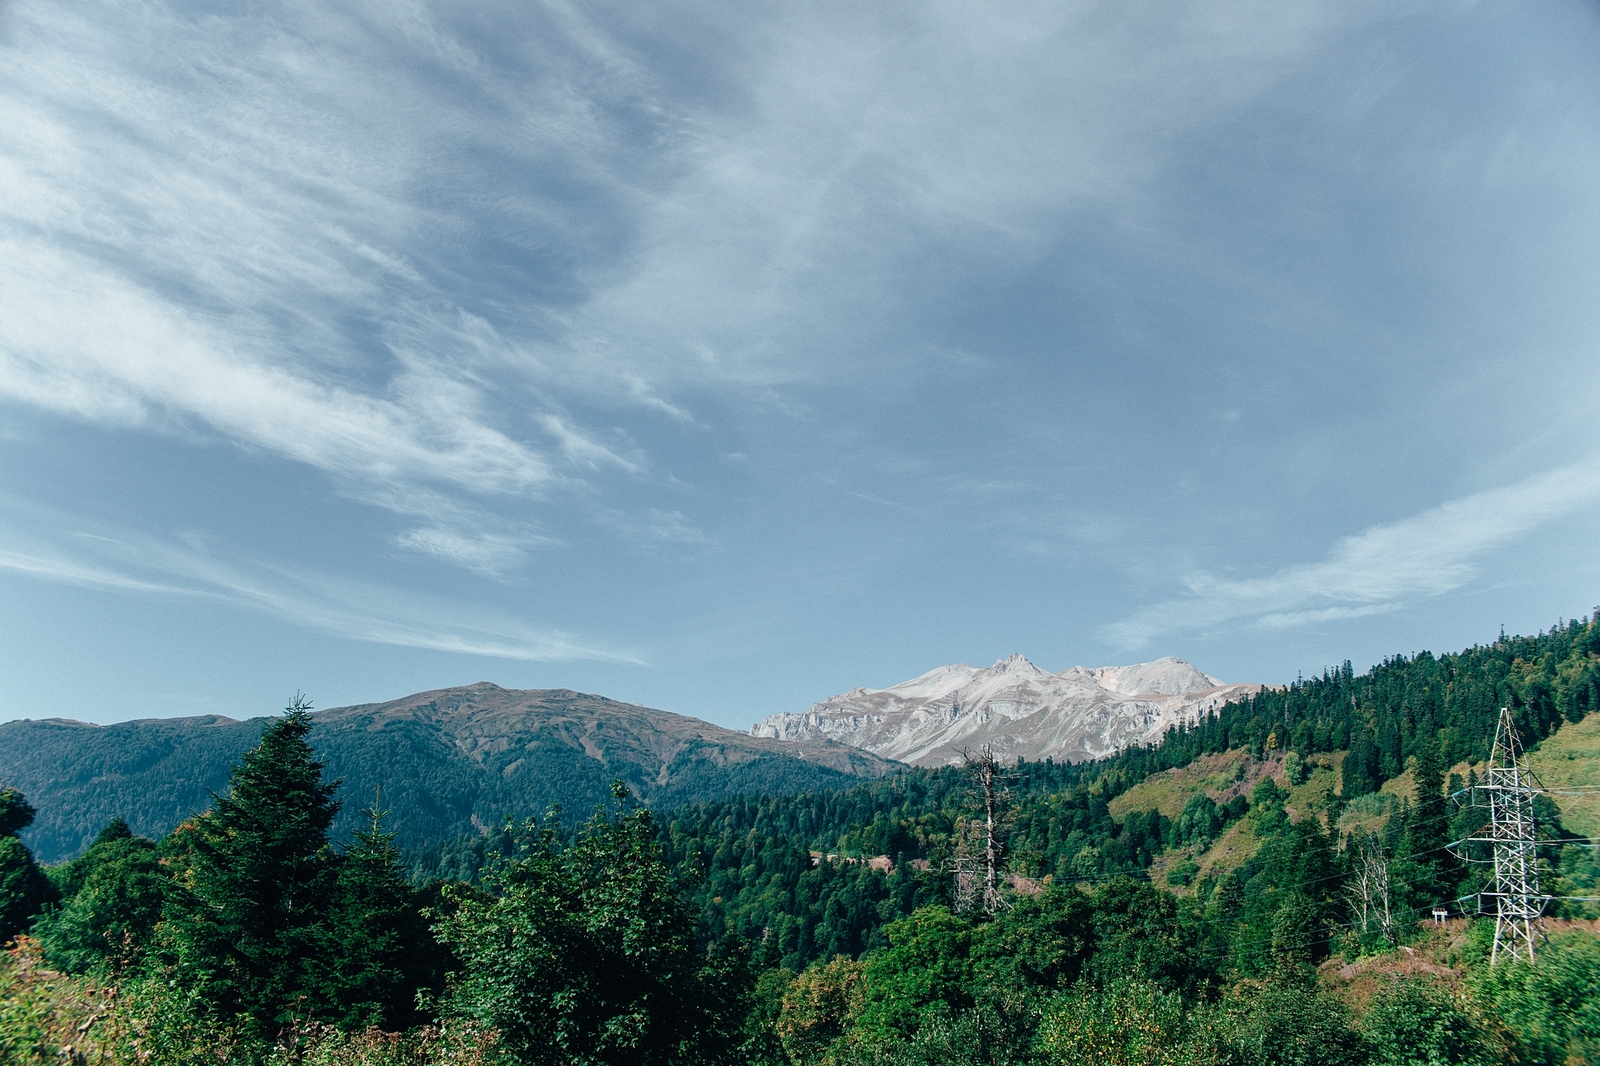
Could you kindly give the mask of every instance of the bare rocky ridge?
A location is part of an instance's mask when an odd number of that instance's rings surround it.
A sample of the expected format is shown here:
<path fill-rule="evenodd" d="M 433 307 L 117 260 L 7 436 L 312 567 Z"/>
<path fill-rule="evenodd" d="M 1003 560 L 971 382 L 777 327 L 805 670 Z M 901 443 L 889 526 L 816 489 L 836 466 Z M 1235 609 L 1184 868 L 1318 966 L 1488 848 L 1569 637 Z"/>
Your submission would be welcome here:
<path fill-rule="evenodd" d="M 927 766 L 960 762 L 960 751 L 988 744 L 1000 755 L 1012 758 L 1078 760 L 1105 756 L 1131 744 L 1156 740 L 1168 728 L 1261 690 L 1258 684 L 1227 684 L 1172 656 L 1130 666 L 1093 668 L 1075 666 L 1058 674 L 1045 671 L 1016 653 L 984 670 L 963 664 L 942 667 L 886 689 L 858 688 L 815 704 L 807 712 L 773 714 L 750 729 L 753 736 L 786 740 L 827 739 L 843 742 L 887 758 Z"/>

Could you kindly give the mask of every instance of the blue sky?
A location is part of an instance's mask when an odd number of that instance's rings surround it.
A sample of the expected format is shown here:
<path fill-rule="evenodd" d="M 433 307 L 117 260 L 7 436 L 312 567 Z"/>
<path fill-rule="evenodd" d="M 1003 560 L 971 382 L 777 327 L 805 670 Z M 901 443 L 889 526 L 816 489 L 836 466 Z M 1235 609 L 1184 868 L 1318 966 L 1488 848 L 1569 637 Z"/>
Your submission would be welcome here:
<path fill-rule="evenodd" d="M 302 689 L 323 707 L 472 682 L 583 689 L 739 726 L 859 685 L 887 685 L 941 664 L 1024 654 L 1051 670 L 1179 655 L 1228 680 L 1284 681 L 1331 665 L 1535 630 L 1600 603 L 1600 9 L 1592 4 L 1204 3 L 1154 11 L 1119 3 L 58 3 L 0 3 L 0 718 L 269 714 Z"/>

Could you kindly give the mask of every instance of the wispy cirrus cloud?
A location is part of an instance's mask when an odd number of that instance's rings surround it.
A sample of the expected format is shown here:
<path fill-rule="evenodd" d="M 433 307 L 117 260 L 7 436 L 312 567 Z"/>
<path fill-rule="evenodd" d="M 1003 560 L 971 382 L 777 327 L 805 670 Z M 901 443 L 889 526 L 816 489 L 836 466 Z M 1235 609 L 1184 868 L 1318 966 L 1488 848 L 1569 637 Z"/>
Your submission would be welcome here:
<path fill-rule="evenodd" d="M 906 357 L 884 342 L 920 314 L 931 262 L 1014 263 L 1039 253 L 1074 211 L 1128 208 L 1165 165 L 1164 146 L 1261 91 L 1340 22 L 1320 6 L 1236 5 L 1187 16 L 1143 18 L 1100 4 L 788 9 L 761 23 L 694 8 L 678 15 L 718 29 L 682 55 L 640 49 L 642 13 L 554 4 L 473 6 L 284 3 L 221 14 L 182 5 L 12 5 L 0 87 L 0 283 L 13 294 L 0 313 L 0 395 L 82 418 L 156 427 L 174 419 L 372 487 L 425 482 L 468 493 L 536 493 L 564 480 L 642 470 L 642 454 L 612 446 L 561 408 L 557 393 L 578 393 L 692 424 L 684 389 L 745 390 L 849 375 Z M 685 85 L 685 66 L 710 72 L 704 85 Z"/>
<path fill-rule="evenodd" d="M 523 18 L 522 56 L 492 58 L 460 39 L 428 5 L 386 10 L 290 3 L 223 16 L 178 4 L 70 10 L 39 3 L 8 6 L 0 67 L 0 398 L 93 423 L 218 438 L 325 471 L 344 495 L 426 520 L 395 542 L 481 571 L 511 566 L 538 537 L 438 521 L 439 500 L 503 528 L 530 502 L 607 470 L 638 474 L 645 462 L 635 447 L 615 452 L 550 394 L 551 372 L 528 342 L 547 333 L 552 308 L 573 297 L 570 268 L 591 255 L 595 224 L 611 225 L 617 180 L 604 163 L 612 120 L 596 108 L 632 93 L 625 65 L 575 12 L 556 7 Z M 565 74 L 600 57 L 609 75 L 573 95 Z M 132 25 L 162 41 L 157 49 L 132 44 Z"/>
<path fill-rule="evenodd" d="M 119 424 L 198 423 L 245 446 L 271 451 L 359 484 L 381 485 L 407 481 L 443 483 L 482 493 L 518 493 L 543 488 L 558 477 L 545 456 L 472 417 L 472 396 L 444 374 L 413 367 L 391 384 L 394 395 L 375 394 L 326 382 L 259 358 L 260 353 L 203 317 L 154 299 L 123 278 L 41 244 L 0 239 L 0 308 L 7 343 L 0 350 L 0 391 L 43 408 Z"/>
<path fill-rule="evenodd" d="M 475 607 L 403 593 L 367 583 L 225 555 L 202 538 L 161 539 L 124 530 L 88 530 L 67 516 L 6 500 L 8 516 L 26 516 L 25 528 L 13 520 L 0 525 L 0 569 L 42 580 L 87 588 L 152 596 L 200 598 L 233 604 L 313 631 L 364 642 L 524 661 L 584 660 L 638 664 L 640 659 L 628 652 L 587 643 L 572 633 L 537 627 Z"/>
<path fill-rule="evenodd" d="M 1600 457 L 1594 457 L 1516 483 L 1453 500 L 1403 520 L 1370 528 L 1339 541 L 1322 561 L 1288 567 L 1260 578 L 1230 579 L 1200 573 L 1185 580 L 1189 594 L 1146 607 L 1107 628 L 1107 637 L 1122 647 L 1137 648 L 1166 633 L 1208 629 L 1230 623 L 1278 628 L 1363 617 L 1402 609 L 1410 600 L 1449 593 L 1478 578 L 1485 555 L 1518 540 L 1538 527 L 1600 503 Z"/>

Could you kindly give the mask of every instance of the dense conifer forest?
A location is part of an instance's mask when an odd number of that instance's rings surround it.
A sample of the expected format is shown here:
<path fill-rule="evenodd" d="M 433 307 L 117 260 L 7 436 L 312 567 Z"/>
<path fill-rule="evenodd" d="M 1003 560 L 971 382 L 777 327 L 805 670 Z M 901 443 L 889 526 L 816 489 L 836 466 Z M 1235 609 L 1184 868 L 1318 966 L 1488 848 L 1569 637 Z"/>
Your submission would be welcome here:
<path fill-rule="evenodd" d="M 17 837 L 36 812 L 14 788 L 0 794 L 0 935 L 12 943 L 0 972 L 0 1061 L 154 1063 L 737 1063 L 752 1066 L 1113 1063 L 1454 1064 L 1600 1062 L 1600 859 L 1550 796 L 1538 799 L 1539 857 L 1549 903 L 1536 963 L 1487 961 L 1492 922 L 1478 916 L 1485 866 L 1469 842 L 1485 816 L 1473 793 L 1503 705 L 1530 746 L 1587 730 L 1600 703 L 1600 624 L 1588 619 L 1450 654 L 1391 658 L 1358 677 L 1349 664 L 1259 695 L 1145 746 L 1092 764 L 1003 766 L 990 786 L 970 768 L 914 769 L 835 791 L 732 797 L 652 813 L 620 781 L 586 821 L 564 811 L 518 812 L 492 831 L 401 853 L 377 793 L 348 840 L 330 836 L 342 799 L 317 757 L 303 705 L 270 723 L 208 809 L 156 840 L 140 838 L 117 817 L 72 861 L 40 867 Z"/>

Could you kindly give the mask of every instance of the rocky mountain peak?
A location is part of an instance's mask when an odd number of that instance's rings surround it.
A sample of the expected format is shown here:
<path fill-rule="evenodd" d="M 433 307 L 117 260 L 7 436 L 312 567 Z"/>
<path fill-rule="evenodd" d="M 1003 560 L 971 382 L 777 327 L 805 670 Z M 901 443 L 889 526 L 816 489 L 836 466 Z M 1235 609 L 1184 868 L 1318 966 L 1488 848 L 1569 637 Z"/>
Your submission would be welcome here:
<path fill-rule="evenodd" d="M 885 689 L 859 688 L 819 702 L 802 714 L 787 713 L 769 716 L 750 730 L 756 736 L 791 740 L 825 738 L 847 743 L 881 756 L 930 766 L 959 760 L 961 750 L 987 743 L 1002 755 L 1037 758 L 1078 759 L 1104 756 L 1129 744 L 1153 741 L 1172 725 L 1188 721 L 1259 690 L 1259 685 L 1229 685 L 1174 656 L 1126 666 L 1090 668 L 1075 666 L 1055 675 L 1015 652 L 984 670 L 959 663 L 939 668 Z"/>

